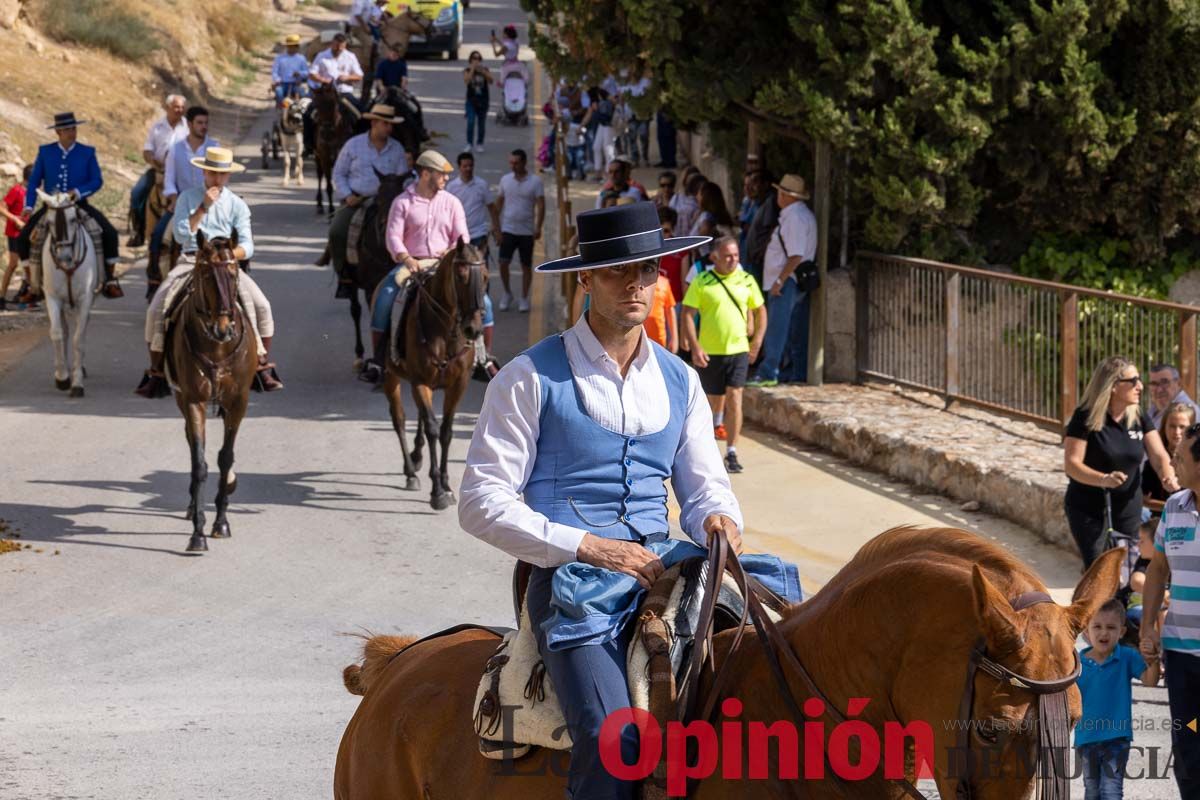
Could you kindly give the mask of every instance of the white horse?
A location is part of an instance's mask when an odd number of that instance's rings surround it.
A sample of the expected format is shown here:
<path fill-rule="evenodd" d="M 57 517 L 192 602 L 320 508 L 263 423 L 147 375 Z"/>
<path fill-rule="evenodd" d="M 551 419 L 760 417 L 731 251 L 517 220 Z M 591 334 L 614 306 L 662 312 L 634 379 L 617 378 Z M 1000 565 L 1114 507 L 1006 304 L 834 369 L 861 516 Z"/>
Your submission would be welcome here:
<path fill-rule="evenodd" d="M 311 101 L 308 97 L 285 101 L 285 106 L 280 111 L 279 127 L 284 169 L 283 187 L 289 186 L 294 174 L 294 179 L 297 186 L 304 186 L 303 165 L 303 117 Z"/>
<path fill-rule="evenodd" d="M 61 192 L 49 196 L 39 188 L 36 194 L 46 206 L 50 225 L 43 246 L 42 267 L 46 309 L 51 327 L 50 336 L 54 346 L 55 368 L 55 385 L 60 390 L 69 390 L 69 397 L 84 397 L 83 379 L 86 373 L 83 364 L 85 334 L 100 271 L 99 255 L 70 194 Z M 67 361 L 67 336 L 71 339 L 71 355 Z"/>

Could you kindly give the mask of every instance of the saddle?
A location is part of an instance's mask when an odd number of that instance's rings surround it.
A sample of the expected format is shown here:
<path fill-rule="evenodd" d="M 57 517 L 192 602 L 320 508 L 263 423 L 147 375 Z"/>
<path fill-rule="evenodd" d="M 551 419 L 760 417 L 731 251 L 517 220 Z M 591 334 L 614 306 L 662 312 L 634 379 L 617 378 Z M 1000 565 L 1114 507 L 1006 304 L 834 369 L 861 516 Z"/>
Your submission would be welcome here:
<path fill-rule="evenodd" d="M 715 602 L 711 604 L 714 633 L 734 627 L 743 619 L 745 604 L 734 580 L 726 573 L 719 582 L 711 579 L 708 560 L 698 557 L 683 561 L 664 572 L 643 599 L 634 622 L 635 628 L 627 653 L 627 673 L 632 706 L 650 712 L 662 725 L 691 711 L 680 707 L 681 698 L 689 696 L 689 675 L 699 675 L 693 660 L 705 657 L 695 645 L 698 637 L 703 639 L 702 620 L 706 596 L 716 592 Z M 534 746 L 566 751 L 572 744 L 559 701 L 540 654 L 524 598 L 529 566 L 519 564 L 514 579 L 514 601 L 518 609 L 519 628 L 505 634 L 500 646 L 486 664 L 476 695 L 474 721 L 481 754 L 490 759 L 517 759 L 529 753 Z M 753 589 L 766 603 L 767 613 L 777 621 L 787 603 L 756 583 Z"/>
<path fill-rule="evenodd" d="M 411 301 L 411 295 L 417 291 L 417 287 L 427 282 L 433 278 L 435 272 L 431 269 L 424 269 L 420 272 L 412 273 L 406 281 L 401 284 L 393 302 L 393 310 L 390 316 L 390 326 L 387 338 L 388 346 L 388 356 L 394 365 L 402 363 L 405 357 L 406 347 L 404 332 L 405 328 L 405 321 L 411 312 L 414 305 Z M 400 313 L 396 313 L 397 306 L 401 308 Z"/>

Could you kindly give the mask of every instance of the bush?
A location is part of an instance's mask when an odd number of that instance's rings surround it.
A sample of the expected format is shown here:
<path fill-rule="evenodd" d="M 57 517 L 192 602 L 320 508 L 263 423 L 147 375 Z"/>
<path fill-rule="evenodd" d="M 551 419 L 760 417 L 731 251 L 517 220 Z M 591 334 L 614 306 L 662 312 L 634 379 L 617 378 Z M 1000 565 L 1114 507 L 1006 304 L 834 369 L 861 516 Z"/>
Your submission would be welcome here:
<path fill-rule="evenodd" d="M 45 31 L 55 39 L 103 49 L 126 60 L 135 61 L 145 58 L 161 45 L 157 32 L 141 18 L 123 7 L 115 0 L 43 0 L 40 16 Z"/>
<path fill-rule="evenodd" d="M 231 1 L 208 15 L 207 22 L 209 33 L 218 52 L 222 52 L 222 44 L 235 44 L 238 51 L 245 52 L 254 51 L 270 33 L 261 13 L 247 5 L 240 5 Z"/>
<path fill-rule="evenodd" d="M 1099 237 L 1042 235 L 1038 237 L 1016 264 L 1017 273 L 1024 276 L 1153 299 L 1166 299 L 1171 286 L 1183 273 L 1200 267 L 1200 254 L 1178 251 L 1163 262 L 1146 265 L 1136 265 L 1131 245 L 1125 241 Z"/>

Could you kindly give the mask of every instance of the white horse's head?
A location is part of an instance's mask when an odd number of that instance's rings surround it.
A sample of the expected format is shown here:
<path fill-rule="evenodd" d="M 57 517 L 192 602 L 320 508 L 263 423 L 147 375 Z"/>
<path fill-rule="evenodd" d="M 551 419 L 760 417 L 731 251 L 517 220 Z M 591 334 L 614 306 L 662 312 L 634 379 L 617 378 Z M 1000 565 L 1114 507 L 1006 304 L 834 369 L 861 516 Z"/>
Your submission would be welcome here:
<path fill-rule="evenodd" d="M 75 200 L 70 192 L 59 192 L 48 194 L 38 187 L 37 192 L 37 196 L 48 208 L 53 210 L 66 209 L 74 206 Z"/>

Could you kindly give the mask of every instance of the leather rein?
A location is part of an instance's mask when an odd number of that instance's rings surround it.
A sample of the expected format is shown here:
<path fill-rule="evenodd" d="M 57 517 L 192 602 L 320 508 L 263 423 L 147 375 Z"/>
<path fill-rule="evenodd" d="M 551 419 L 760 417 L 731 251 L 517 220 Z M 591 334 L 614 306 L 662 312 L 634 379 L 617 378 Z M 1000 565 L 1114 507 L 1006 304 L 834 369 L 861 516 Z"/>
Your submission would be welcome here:
<path fill-rule="evenodd" d="M 438 320 L 444 323 L 448 323 L 447 338 L 452 341 L 460 337 L 465 320 L 480 310 L 475 307 L 466 313 L 458 307 L 457 300 L 453 311 L 437 299 L 425 285 L 436 278 L 436 271 L 430 277 L 423 280 L 415 279 L 416 289 L 412 313 L 418 317 L 417 327 L 418 343 L 425 347 L 429 344 L 424 327 L 419 323 L 419 316 L 422 301 L 428 303 Z M 438 359 L 428 356 L 429 360 L 438 372 L 439 381 L 444 381 L 445 375 L 451 364 L 472 349 L 474 343 L 466 340 L 463 345 L 454 355 L 444 359 Z M 477 292 L 476 286 L 481 286 L 481 263 L 471 263 L 469 277 L 469 290 L 473 297 Z"/>
<path fill-rule="evenodd" d="M 787 678 L 789 672 L 798 677 L 811 696 L 823 702 L 825 711 L 838 725 L 848 721 L 817 685 L 786 638 L 765 611 L 754 579 L 746 575 L 723 533 L 711 538 L 706 566 L 706 588 L 697 628 L 703 650 L 693 660 L 680 686 L 677 717 L 685 722 L 700 720 L 710 722 L 731 676 L 731 656 L 740 644 L 748 621 L 752 624 L 766 654 L 769 667 L 792 720 L 799 724 L 814 716 L 804 714 Z M 1018 674 L 990 658 L 986 652 L 986 642 L 981 638 L 974 646 L 968 660 L 966 682 L 957 717 L 965 723 L 959 727 L 957 752 L 967 757 L 974 701 L 974 679 L 978 670 L 996 680 L 1039 696 L 1038 759 L 1040 763 L 1056 749 L 1068 747 L 1071 727 L 1065 693 L 1082 674 L 1078 652 L 1074 652 L 1075 669 L 1065 677 L 1047 681 L 1034 680 Z M 726 658 L 717 668 L 712 643 L 712 624 L 722 573 L 729 572 L 746 602 Z M 1043 773 L 1038 780 L 1038 797 L 1047 800 L 1066 800 L 1069 796 L 1068 770 L 1056 770 L 1052 756 L 1043 764 Z M 1014 611 L 1054 601 L 1044 592 L 1027 592 L 1009 601 Z M 703 665 L 707 660 L 714 676 L 698 714 L 693 713 Z M 974 797 L 969 766 L 958 778 L 954 800 L 969 800 Z M 862 791 L 827 767 L 827 771 L 844 796 L 860 796 Z M 902 779 L 895 782 L 911 799 L 929 800 L 912 782 Z"/>
<path fill-rule="evenodd" d="M 66 236 L 67 223 L 65 217 L 65 208 L 55 208 L 55 216 L 54 229 L 51 238 L 51 257 L 56 269 L 64 273 L 66 277 L 68 304 L 72 309 L 76 305 L 73 290 L 72 282 L 74 275 L 83 264 L 87 255 L 86 243 L 80 233 L 84 225 L 77 212 L 76 217 L 74 235 L 61 242 L 58 238 L 60 234 Z M 60 257 L 59 248 L 65 250 L 70 247 L 71 253 L 72 265 L 68 267 Z"/>

